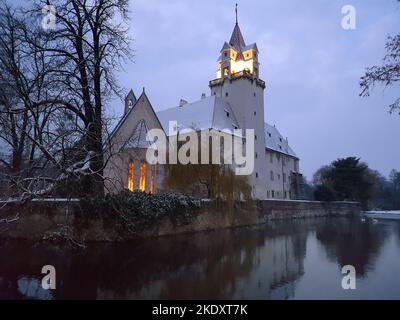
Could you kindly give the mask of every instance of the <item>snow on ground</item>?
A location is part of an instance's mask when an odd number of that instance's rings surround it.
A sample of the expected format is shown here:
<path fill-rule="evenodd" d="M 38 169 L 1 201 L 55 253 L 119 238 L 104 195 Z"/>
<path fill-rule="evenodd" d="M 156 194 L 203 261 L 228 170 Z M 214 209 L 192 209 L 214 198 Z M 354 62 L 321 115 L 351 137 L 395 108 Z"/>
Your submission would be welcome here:
<path fill-rule="evenodd" d="M 376 219 L 400 219 L 400 211 L 396 210 L 394 211 L 365 211 L 364 214 L 366 217 Z"/>

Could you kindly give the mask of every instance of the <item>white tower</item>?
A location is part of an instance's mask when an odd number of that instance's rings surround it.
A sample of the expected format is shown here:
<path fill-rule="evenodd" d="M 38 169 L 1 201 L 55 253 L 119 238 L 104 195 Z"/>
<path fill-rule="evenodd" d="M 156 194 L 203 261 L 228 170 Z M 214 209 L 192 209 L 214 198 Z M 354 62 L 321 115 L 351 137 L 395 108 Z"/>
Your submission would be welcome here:
<path fill-rule="evenodd" d="M 229 43 L 225 42 L 221 50 L 221 54 L 217 62 L 217 76 L 215 80 L 210 81 L 211 94 L 222 98 L 228 102 L 231 106 L 241 129 L 254 129 L 255 135 L 255 158 L 254 171 L 249 180 L 253 188 L 253 196 L 257 198 L 266 198 L 267 184 L 267 174 L 265 149 L 264 118 L 264 96 L 265 82 L 259 79 L 258 49 L 256 44 L 246 45 L 237 21 L 237 10 L 236 12 L 236 23 Z"/>

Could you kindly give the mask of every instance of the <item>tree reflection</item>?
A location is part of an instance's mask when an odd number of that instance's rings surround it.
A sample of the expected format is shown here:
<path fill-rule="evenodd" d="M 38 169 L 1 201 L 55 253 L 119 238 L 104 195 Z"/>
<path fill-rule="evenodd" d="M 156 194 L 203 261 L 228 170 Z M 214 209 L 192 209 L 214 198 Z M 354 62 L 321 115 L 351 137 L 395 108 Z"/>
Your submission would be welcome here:
<path fill-rule="evenodd" d="M 347 265 L 352 265 L 356 268 L 357 276 L 364 277 L 369 270 L 373 270 L 375 262 L 388 235 L 387 229 L 381 225 L 376 224 L 370 220 L 362 221 L 357 217 L 352 219 L 346 218 L 342 218 L 333 220 L 329 219 L 322 219 L 325 221 L 316 225 L 316 238 L 323 244 L 328 256 L 332 261 L 336 261 L 340 267 Z"/>

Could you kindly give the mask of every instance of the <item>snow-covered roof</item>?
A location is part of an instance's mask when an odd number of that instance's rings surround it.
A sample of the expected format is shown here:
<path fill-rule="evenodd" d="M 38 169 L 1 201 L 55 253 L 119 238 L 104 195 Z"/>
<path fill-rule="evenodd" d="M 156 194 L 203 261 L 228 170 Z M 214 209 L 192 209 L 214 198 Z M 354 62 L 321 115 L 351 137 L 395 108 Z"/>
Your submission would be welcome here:
<path fill-rule="evenodd" d="M 228 129 L 232 131 L 235 129 L 239 128 L 239 126 L 232 109 L 229 103 L 220 98 L 215 96 L 211 96 L 195 102 L 157 112 L 157 116 L 166 134 L 169 134 L 169 121 L 177 121 L 178 128 L 176 129 L 179 131 L 186 129 L 191 129 L 203 131 L 210 129 L 221 130 Z"/>
<path fill-rule="evenodd" d="M 293 151 L 289 145 L 287 140 L 283 138 L 283 137 L 276 127 L 265 123 L 264 128 L 265 132 L 265 136 L 266 148 L 282 153 L 292 156 L 297 158 L 297 156 L 294 151 Z"/>

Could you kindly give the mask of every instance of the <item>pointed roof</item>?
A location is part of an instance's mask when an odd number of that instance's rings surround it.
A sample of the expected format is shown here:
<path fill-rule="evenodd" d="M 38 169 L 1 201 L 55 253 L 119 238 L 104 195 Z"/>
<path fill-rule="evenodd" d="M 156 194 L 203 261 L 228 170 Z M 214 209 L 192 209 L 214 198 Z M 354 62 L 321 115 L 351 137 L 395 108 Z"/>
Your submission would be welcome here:
<path fill-rule="evenodd" d="M 239 51 L 241 51 L 244 46 L 245 48 L 245 42 L 240 29 L 238 23 L 236 23 L 230 39 L 229 44 Z"/>

